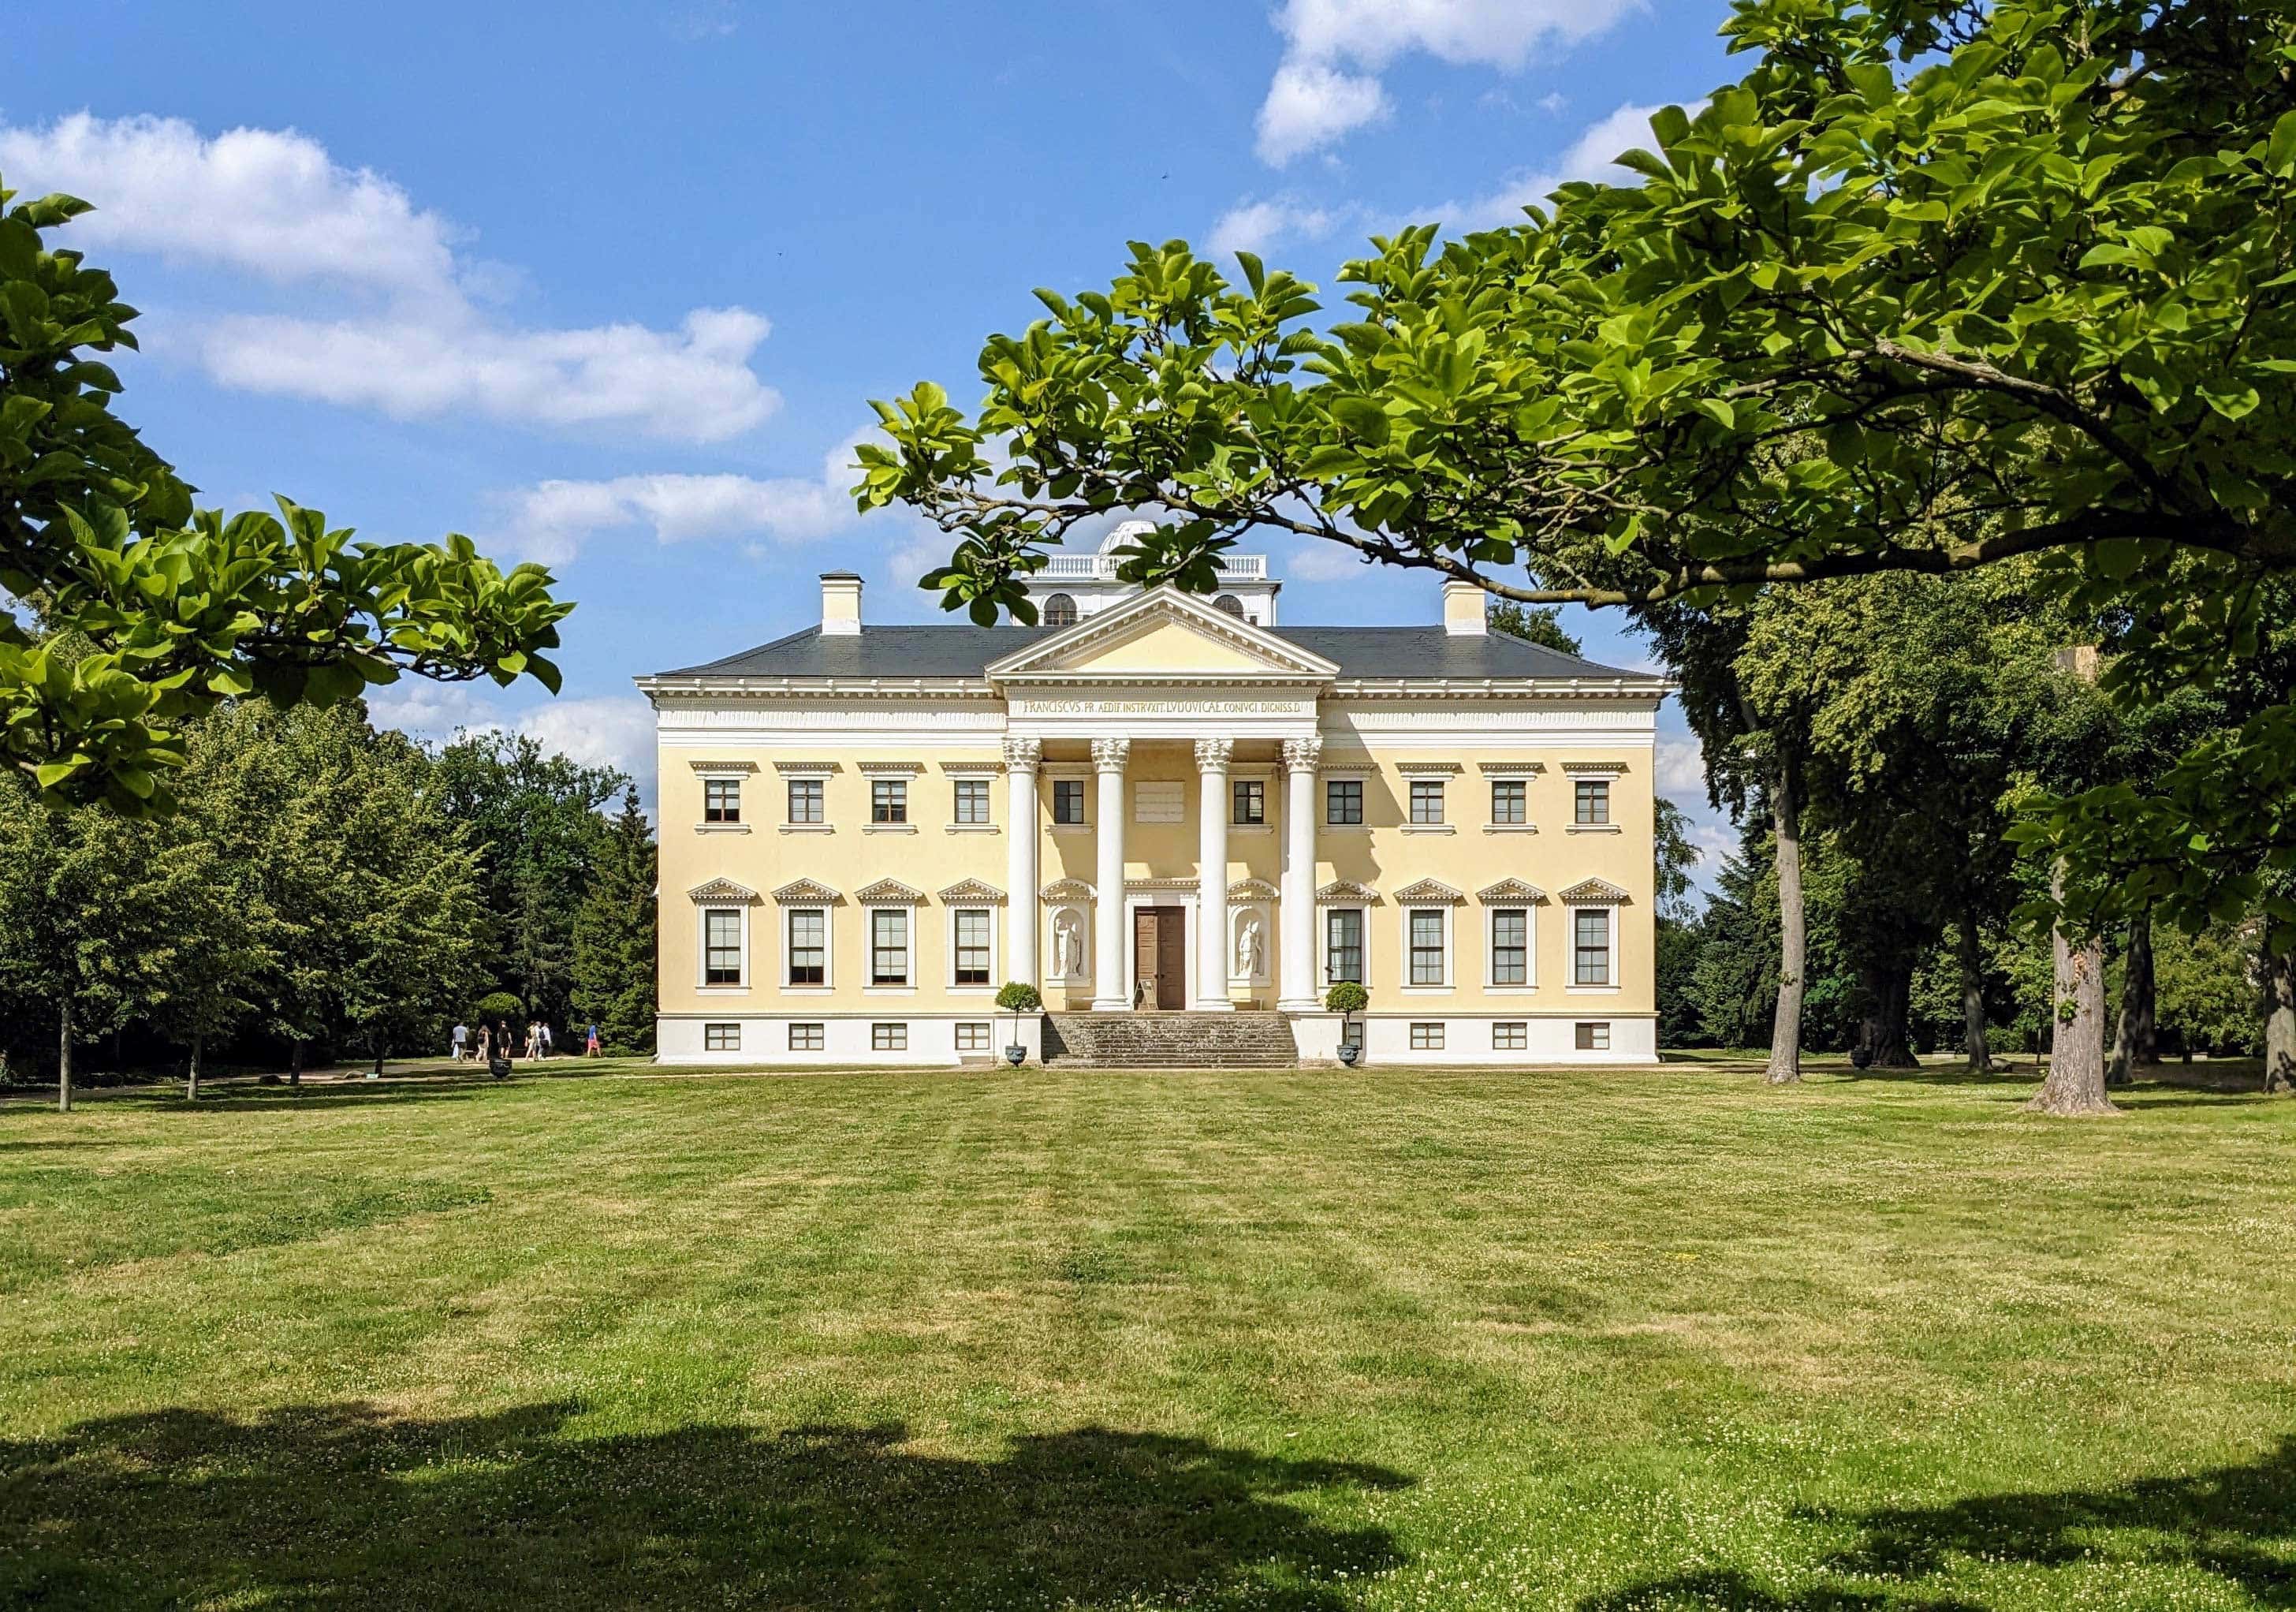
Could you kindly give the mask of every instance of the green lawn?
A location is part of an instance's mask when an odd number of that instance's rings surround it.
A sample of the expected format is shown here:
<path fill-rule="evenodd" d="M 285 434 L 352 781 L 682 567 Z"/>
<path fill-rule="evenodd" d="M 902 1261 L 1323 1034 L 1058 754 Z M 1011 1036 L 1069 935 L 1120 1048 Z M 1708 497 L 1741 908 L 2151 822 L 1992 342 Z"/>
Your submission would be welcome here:
<path fill-rule="evenodd" d="M 2140 1087 L 2117 1122 L 2051 1123 L 2019 1113 L 2026 1082 L 1832 1076 L 1775 1093 L 1741 1065 L 1639 1073 L 659 1075 L 234 1089 L 194 1110 L 155 1095 L 106 1094 L 70 1116 L 15 1104 L 0 1123 L 0 1605 L 1436 1608 L 2210 1608 L 2296 1606 L 2296 1104 L 2243 1094 Z"/>

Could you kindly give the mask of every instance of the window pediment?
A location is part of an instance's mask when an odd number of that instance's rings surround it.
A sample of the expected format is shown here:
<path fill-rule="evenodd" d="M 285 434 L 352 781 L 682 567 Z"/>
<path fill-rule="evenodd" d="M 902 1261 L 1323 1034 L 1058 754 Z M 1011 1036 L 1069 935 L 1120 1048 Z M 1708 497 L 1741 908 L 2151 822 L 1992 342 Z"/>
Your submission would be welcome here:
<path fill-rule="evenodd" d="M 1073 878 L 1064 878 L 1046 884 L 1040 890 L 1040 899 L 1047 901 L 1062 902 L 1088 901 L 1094 899 L 1094 887 L 1083 880 Z"/>
<path fill-rule="evenodd" d="M 1626 902 L 1630 899 L 1628 892 L 1617 885 L 1598 878 L 1589 878 L 1562 892 L 1559 899 L 1566 904 L 1588 905 L 1613 905 Z"/>
<path fill-rule="evenodd" d="M 802 877 L 773 891 L 773 899 L 777 902 L 786 904 L 833 904 L 841 899 L 839 891 L 810 877 Z"/>
<path fill-rule="evenodd" d="M 966 878 L 938 892 L 938 899 L 947 904 L 1002 904 L 1007 900 L 1004 892 L 977 878 Z"/>
<path fill-rule="evenodd" d="M 1233 901 L 1267 901 L 1280 899 L 1280 892 L 1276 886 L 1263 879 L 1249 877 L 1232 884 L 1227 892 L 1227 897 Z"/>
<path fill-rule="evenodd" d="M 1428 905 L 1457 904 L 1465 901 L 1464 892 L 1431 877 L 1419 880 L 1395 892 L 1395 900 L 1399 904 Z"/>
<path fill-rule="evenodd" d="M 857 891 L 856 901 L 864 905 L 917 905 L 925 900 L 925 892 L 892 878 L 883 878 Z"/>
<path fill-rule="evenodd" d="M 1369 886 L 1351 880 L 1336 880 L 1319 888 L 1316 898 L 1318 905 L 1376 904 L 1381 899 L 1377 892 Z"/>
<path fill-rule="evenodd" d="M 1485 887 L 1477 892 L 1477 900 L 1488 904 L 1540 903 L 1547 899 L 1545 892 L 1538 887 L 1521 879 L 1509 877 Z"/>
<path fill-rule="evenodd" d="M 757 892 L 728 878 L 718 876 L 692 888 L 687 892 L 691 900 L 698 903 L 748 905 L 758 901 L 759 898 Z"/>

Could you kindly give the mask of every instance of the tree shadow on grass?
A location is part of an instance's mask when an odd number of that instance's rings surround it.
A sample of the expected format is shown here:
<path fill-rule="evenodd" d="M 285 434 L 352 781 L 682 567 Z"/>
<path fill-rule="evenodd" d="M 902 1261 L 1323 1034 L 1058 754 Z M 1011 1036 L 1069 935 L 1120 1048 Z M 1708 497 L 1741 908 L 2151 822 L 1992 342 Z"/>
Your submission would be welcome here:
<path fill-rule="evenodd" d="M 283 1409 L 247 1422 L 187 1409 L 89 1421 L 53 1440 L 0 1443 L 0 1604 L 53 1606 L 275 1605 L 594 1607 L 971 1608 L 1182 1601 L 1194 1607 L 1333 1612 L 1353 1602 L 1336 1584 L 1394 1569 L 1405 1559 L 1387 1529 L 1325 1521 L 1302 1501 L 1321 1491 L 1395 1490 L 1412 1480 L 1377 1466 L 1270 1457 L 1187 1438 L 1088 1428 L 1019 1439 L 1001 1459 L 974 1460 L 914 1452 L 900 1424 L 766 1431 L 721 1425 L 588 1439 L 567 1435 L 571 1403 L 435 1421 L 390 1418 L 365 1405 Z"/>
<path fill-rule="evenodd" d="M 1956 1593 L 1939 1581 L 1965 1566 L 2083 1569 L 2088 1589 L 2132 1567 L 2183 1567 L 2214 1578 L 2260 1607 L 2296 1607 L 2296 1437 L 2283 1436 L 2272 1452 L 2253 1462 L 2087 1490 L 2042 1491 L 1979 1495 L 1933 1506 L 1882 1508 L 1859 1513 L 1820 1509 L 1797 1513 L 1808 1525 L 1853 1527 L 1855 1542 L 1824 1561 L 1812 1585 L 1775 1588 L 1735 1567 L 1652 1579 L 1580 1602 L 1581 1612 L 1655 1612 L 1661 1608 L 1724 1606 L 1775 1612 L 1790 1608 L 1839 1612 L 1980 1612 L 1988 1603 Z M 2066 1581 L 2061 1599 L 2071 1601 L 2077 1587 Z M 2035 1589 L 2029 1576 L 2022 1584 L 2028 1600 Z"/>

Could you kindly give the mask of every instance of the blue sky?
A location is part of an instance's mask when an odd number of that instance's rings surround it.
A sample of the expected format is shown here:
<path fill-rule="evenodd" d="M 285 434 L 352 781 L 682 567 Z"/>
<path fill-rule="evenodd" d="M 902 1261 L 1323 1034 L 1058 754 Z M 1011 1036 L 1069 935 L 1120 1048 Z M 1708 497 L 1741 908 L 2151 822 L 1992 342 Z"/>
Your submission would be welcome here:
<path fill-rule="evenodd" d="M 1649 108 L 1697 98 L 1732 73 L 1717 38 L 1720 0 L 1279 0 L 1279 4 L 832 4 L 699 0 L 615 5 L 95 4 L 12 18 L 0 174 L 19 190 L 70 189 L 101 209 L 71 230 L 146 314 L 122 409 L 217 502 L 241 507 L 282 490 L 378 538 L 468 531 L 500 555 L 545 558 L 580 607 L 569 622 L 566 695 L 420 688 L 378 701 L 378 715 L 426 733 L 497 720 L 634 768 L 651 761 L 631 676 L 745 647 L 812 621 L 820 570 L 860 569 L 871 620 L 932 620 L 937 607 L 913 582 L 937 548 L 905 515 L 851 516 L 845 456 L 880 398 L 929 377 L 971 400 L 980 338 L 1032 317 L 1031 288 L 1104 284 L 1132 238 L 1250 248 L 1323 285 L 1367 234 L 1414 219 L 1484 224 L 1643 139 Z M 1434 620 L 1432 578 L 1374 588 L 1346 557 L 1272 541 L 1292 622 Z M 1669 717 L 1661 783 L 1707 815 L 1679 720 Z M 1641 664 L 1644 646 L 1583 614 L 1574 624 L 1597 658 Z"/>

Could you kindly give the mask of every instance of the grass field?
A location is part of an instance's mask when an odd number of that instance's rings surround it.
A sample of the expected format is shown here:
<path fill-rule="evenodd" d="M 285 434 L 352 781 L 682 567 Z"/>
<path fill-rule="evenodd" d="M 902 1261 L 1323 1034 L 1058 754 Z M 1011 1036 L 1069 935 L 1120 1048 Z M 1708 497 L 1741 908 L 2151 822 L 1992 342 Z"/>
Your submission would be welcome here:
<path fill-rule="evenodd" d="M 1784 1093 L 1726 1064 L 1652 1073 L 652 1075 L 233 1090 L 195 1109 L 153 1095 L 106 1094 L 74 1114 L 0 1109 L 0 1604 L 133 1606 L 1561 1608 L 2217 1608 L 2296 1606 L 2296 1104 L 2240 1094 L 2140 1087 L 2121 1120 L 2068 1124 L 2021 1114 L 2027 1082 L 1825 1077 Z"/>

